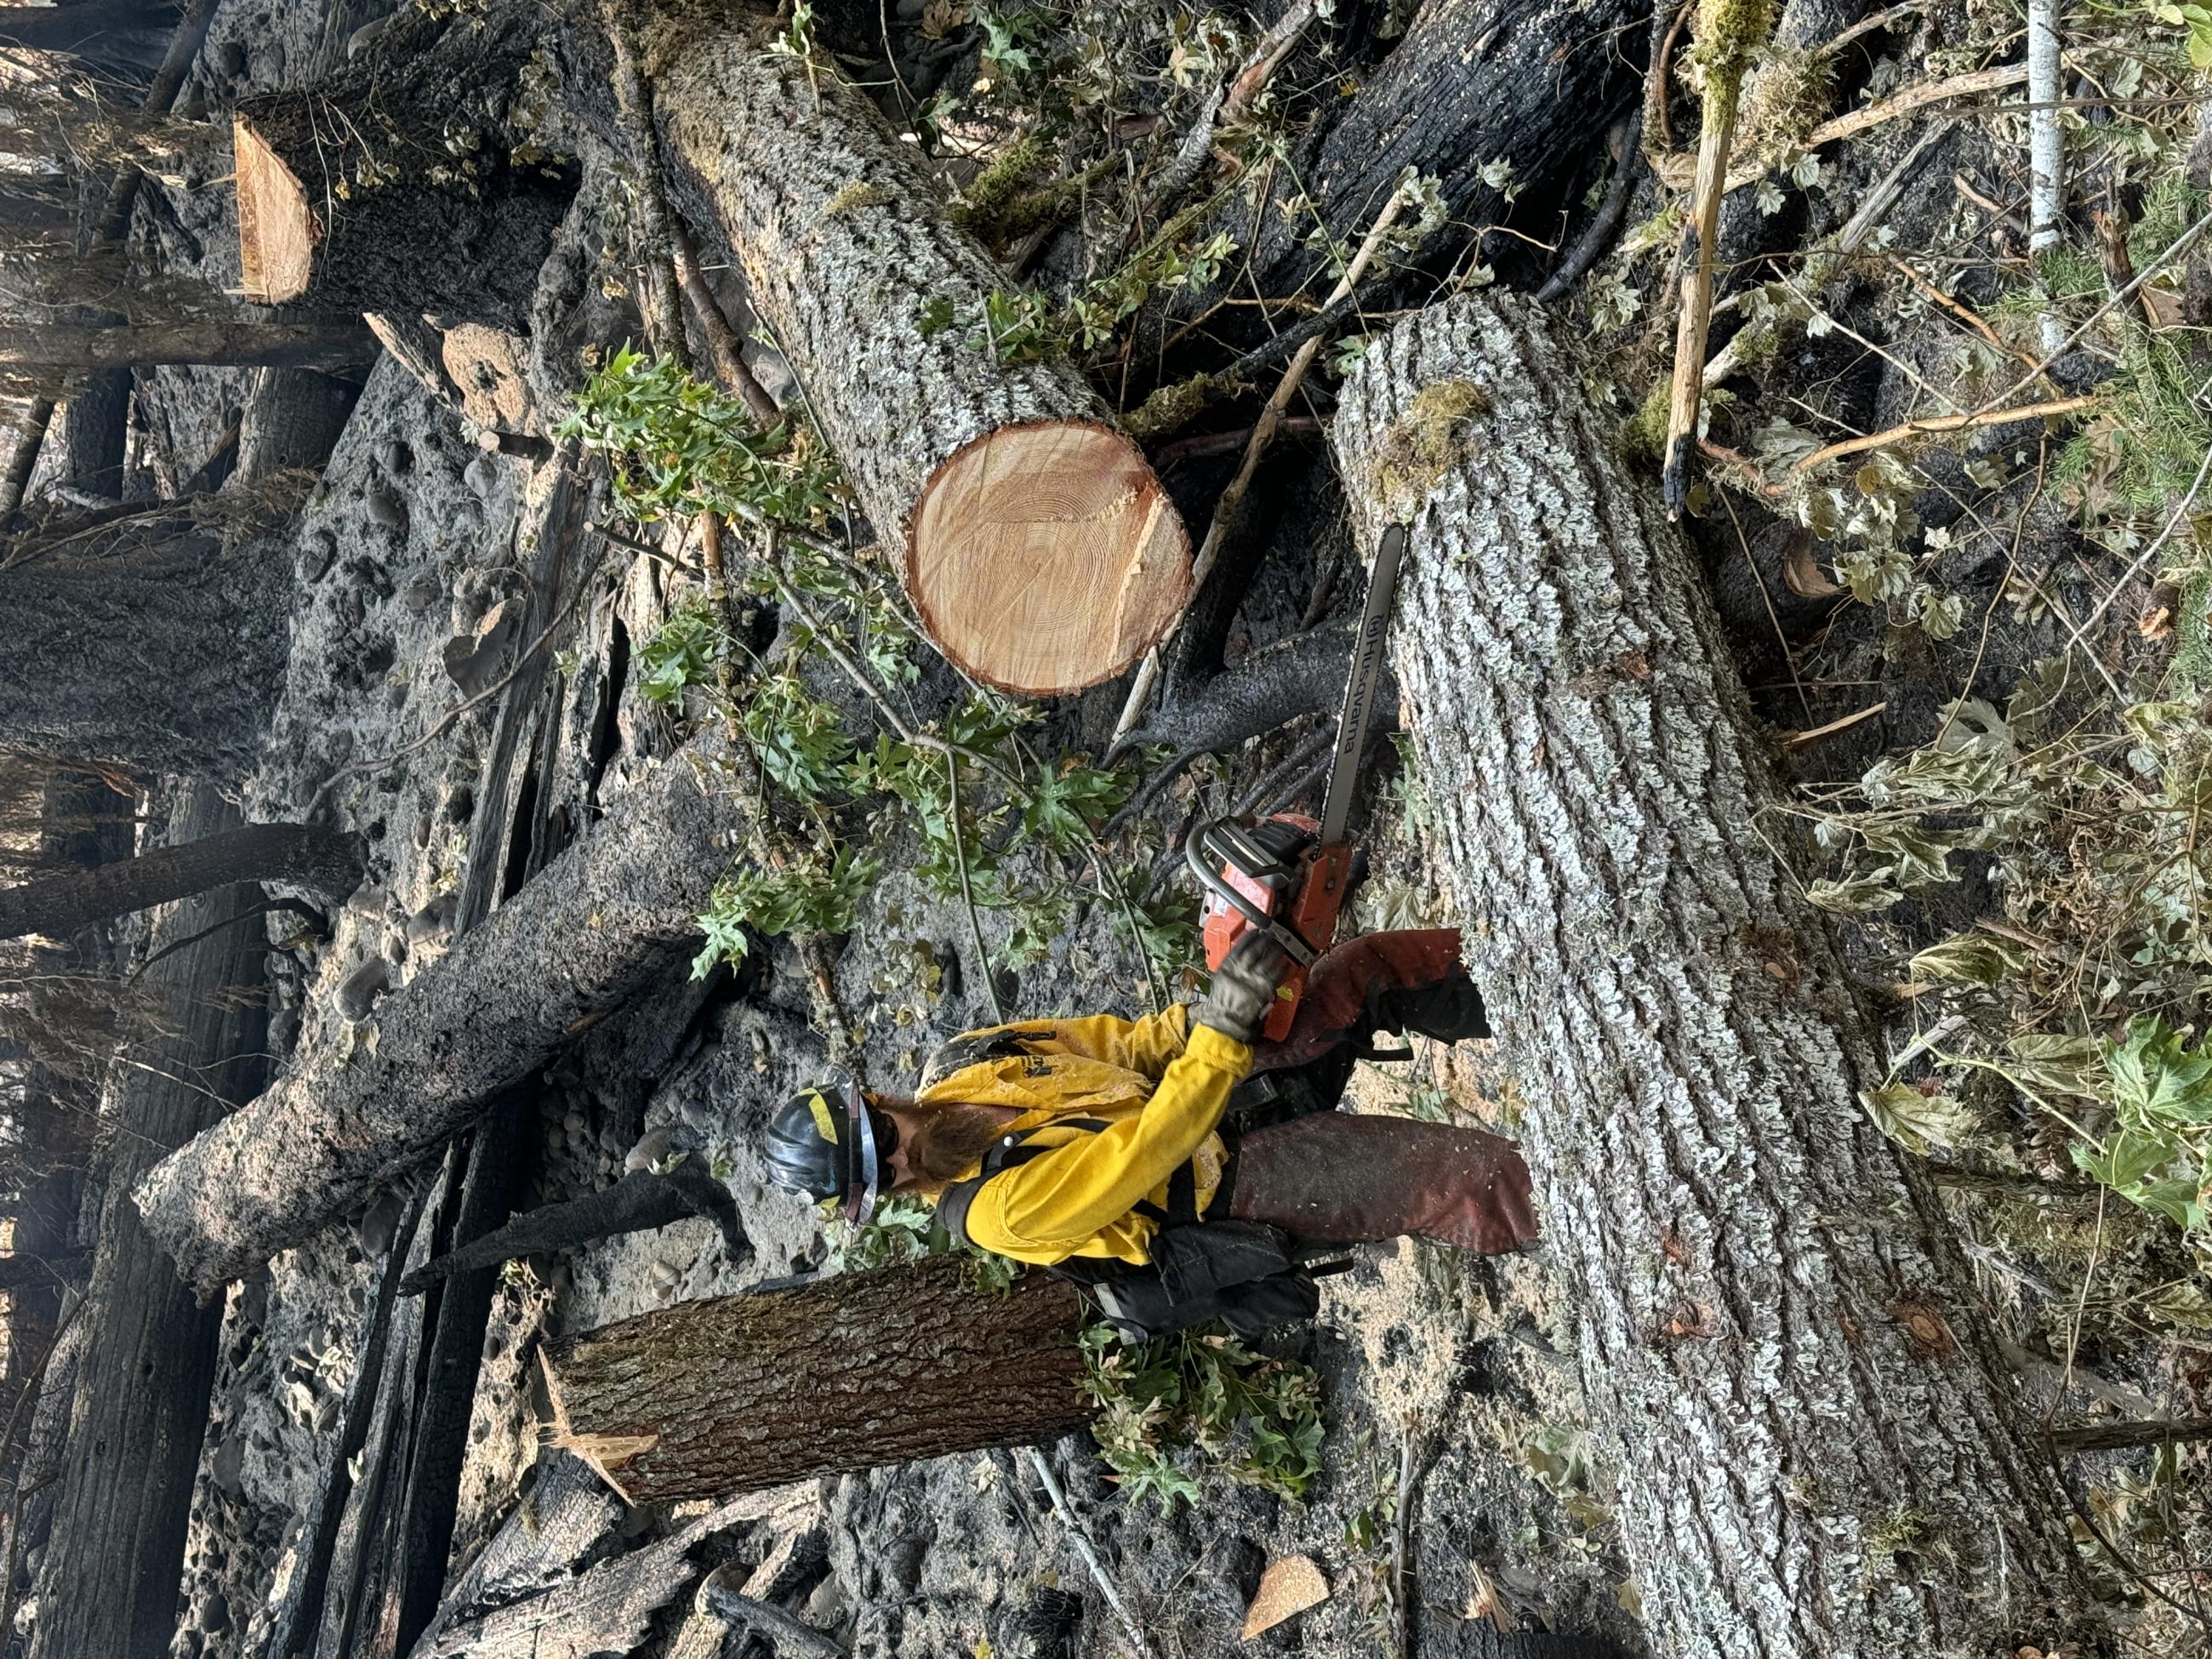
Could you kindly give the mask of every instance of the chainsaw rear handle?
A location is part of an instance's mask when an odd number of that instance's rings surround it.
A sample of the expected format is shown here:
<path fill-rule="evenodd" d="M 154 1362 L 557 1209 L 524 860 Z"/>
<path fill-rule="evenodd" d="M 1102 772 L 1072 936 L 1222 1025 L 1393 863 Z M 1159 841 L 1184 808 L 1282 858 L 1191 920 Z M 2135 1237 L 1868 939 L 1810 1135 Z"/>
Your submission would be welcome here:
<path fill-rule="evenodd" d="M 1198 822 L 1185 842 L 1185 859 L 1202 887 L 1243 916 L 1249 926 L 1267 935 L 1301 968 L 1310 967 L 1319 955 L 1296 931 L 1261 908 L 1228 881 L 1221 866 L 1229 862 L 1258 878 L 1297 874 L 1299 867 L 1269 852 L 1247 829 L 1230 819 Z"/>

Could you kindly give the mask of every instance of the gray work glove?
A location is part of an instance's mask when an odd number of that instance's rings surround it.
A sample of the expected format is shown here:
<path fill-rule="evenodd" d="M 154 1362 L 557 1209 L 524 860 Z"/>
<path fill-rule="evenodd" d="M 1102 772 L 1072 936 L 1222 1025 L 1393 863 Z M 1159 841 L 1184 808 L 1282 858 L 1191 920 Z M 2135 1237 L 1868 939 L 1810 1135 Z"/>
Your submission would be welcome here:
<path fill-rule="evenodd" d="M 1265 933 L 1248 932 L 1234 944 L 1215 974 L 1206 995 L 1192 1008 L 1191 1019 L 1248 1046 L 1255 1041 L 1276 1000 L 1276 994 L 1290 964 L 1290 957 Z"/>

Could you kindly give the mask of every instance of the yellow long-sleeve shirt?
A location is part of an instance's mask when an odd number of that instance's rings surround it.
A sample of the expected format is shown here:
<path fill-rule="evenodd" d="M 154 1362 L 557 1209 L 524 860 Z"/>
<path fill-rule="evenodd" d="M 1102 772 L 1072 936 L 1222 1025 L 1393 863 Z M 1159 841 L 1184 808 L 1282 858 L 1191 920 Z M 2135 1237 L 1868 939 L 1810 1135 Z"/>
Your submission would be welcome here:
<path fill-rule="evenodd" d="M 966 1232 L 976 1246 L 1023 1261 L 1050 1266 L 1075 1255 L 1146 1263 L 1157 1220 L 1135 1208 L 1141 1201 L 1165 1208 L 1169 1181 L 1185 1163 L 1191 1164 L 1201 1213 L 1219 1185 L 1225 1150 L 1215 1131 L 1233 1087 L 1250 1069 L 1252 1049 L 1207 1027 L 1191 1027 L 1187 1007 L 1178 1005 L 1134 1023 L 1104 1015 L 1076 1020 L 1027 1022 L 969 1036 L 1012 1037 L 1013 1052 L 967 1065 L 923 1090 L 918 1104 L 973 1103 L 1012 1107 L 1021 1111 L 1006 1133 L 1050 1149 L 984 1182 L 966 1213 Z M 1108 1125 L 1099 1132 L 1054 1123 L 1064 1118 L 1091 1118 Z"/>

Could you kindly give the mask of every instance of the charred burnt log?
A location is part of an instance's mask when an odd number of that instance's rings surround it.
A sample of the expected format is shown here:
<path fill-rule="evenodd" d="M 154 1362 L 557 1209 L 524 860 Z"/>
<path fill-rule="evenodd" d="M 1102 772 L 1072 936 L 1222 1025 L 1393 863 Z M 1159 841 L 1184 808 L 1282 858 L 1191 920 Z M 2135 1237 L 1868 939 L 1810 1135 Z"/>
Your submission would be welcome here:
<path fill-rule="evenodd" d="M 416 1294 L 449 1275 L 487 1268 L 519 1257 L 575 1249 L 600 1239 L 664 1226 L 696 1217 L 714 1221 L 732 1260 L 741 1257 L 749 1247 L 730 1191 L 691 1158 L 668 1171 L 634 1170 L 604 1189 L 530 1212 L 410 1273 L 401 1285 L 402 1293 Z"/>

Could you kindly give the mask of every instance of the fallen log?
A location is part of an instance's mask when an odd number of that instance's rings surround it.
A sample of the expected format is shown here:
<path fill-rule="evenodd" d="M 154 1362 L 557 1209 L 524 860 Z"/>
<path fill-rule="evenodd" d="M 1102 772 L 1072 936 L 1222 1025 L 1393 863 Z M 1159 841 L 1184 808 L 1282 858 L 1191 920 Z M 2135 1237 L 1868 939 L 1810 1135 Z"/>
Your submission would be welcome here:
<path fill-rule="evenodd" d="M 542 874 L 379 1008 L 380 1039 L 374 1054 L 288 1073 L 258 1099 L 151 1169 L 136 1189 L 149 1228 L 203 1297 L 318 1231 L 477 1121 L 504 1089 L 533 1074 L 583 1030 L 615 1012 L 696 946 L 696 922 L 745 818 L 719 731 L 704 733 L 648 775 Z"/>
<path fill-rule="evenodd" d="M 726 1187 L 692 1158 L 665 1175 L 644 1170 L 632 1171 L 604 1189 L 531 1211 L 410 1273 L 399 1287 L 404 1294 L 417 1294 L 449 1275 L 495 1267 L 516 1257 L 578 1248 L 599 1239 L 656 1228 L 697 1216 L 715 1222 L 731 1259 L 738 1260 L 748 1247 L 735 1202 Z"/>
<path fill-rule="evenodd" d="M 1081 1356 L 1073 1339 L 1080 1321 L 1077 1295 L 1063 1279 L 1027 1273 L 1004 1295 L 986 1295 L 969 1286 L 963 1258 L 948 1256 L 783 1289 L 684 1304 L 545 1343 L 540 1355 L 555 1413 L 555 1441 L 586 1461 L 630 1504 L 728 1496 L 818 1476 L 993 1447 L 1050 1441 L 1089 1422 Z"/>
<path fill-rule="evenodd" d="M 459 1578 L 415 1647 L 417 1652 L 434 1651 L 450 1626 L 534 1595 L 572 1577 L 576 1568 L 615 1534 L 627 1510 L 591 1467 L 568 1452 L 550 1446 L 540 1452 L 528 1490 Z"/>
<path fill-rule="evenodd" d="M 1504 1052 L 1528 1103 L 1522 1128 L 1551 1249 L 1576 1291 L 1589 1409 L 1619 1463 L 1619 1522 L 1656 1653 L 1775 1658 L 2051 1649 L 2088 1627 L 2082 1576 L 2048 1460 L 2024 1417 L 1934 1187 L 1873 1125 L 1856 1097 L 1886 1071 L 1835 945 L 1781 853 L 1789 819 L 1692 552 L 1614 457 L 1609 422 L 1584 400 L 1577 366 L 1526 301 L 1466 296 L 1400 324 L 1346 381 L 1334 435 L 1362 545 L 1397 521 L 1412 528 L 1394 647 L 1443 870 Z"/>
<path fill-rule="evenodd" d="M 901 145 L 872 101 L 830 69 L 751 46 L 740 24 L 703 12 L 656 21 L 645 37 L 666 151 L 693 196 L 693 222 L 719 228 L 878 534 L 897 552 L 906 587 L 930 636 L 946 657 L 975 678 L 1025 695 L 1052 695 L 1091 687 L 1123 671 L 1164 634 L 1188 597 L 1190 550 L 1182 523 L 1139 448 L 1115 428 L 1105 405 L 1077 369 L 1056 358 L 1023 362 L 993 340 L 987 311 L 1014 283 L 969 235 L 954 227 L 912 147 Z"/>
<path fill-rule="evenodd" d="M 1218 222 L 1250 246 L 1250 274 L 1259 291 L 1279 296 L 1334 270 L 1306 240 L 1318 222 L 1338 249 L 1351 246 L 1407 167 L 1436 179 L 1445 221 L 1426 255 L 1457 253 L 1469 235 L 1512 216 L 1506 191 L 1538 193 L 1563 170 L 1580 166 L 1638 96 L 1643 41 L 1652 0 L 1425 0 L 1382 63 L 1368 76 L 1304 165 L 1279 169 L 1264 209 L 1237 204 Z M 1193 316 L 1218 296 L 1212 291 L 1178 296 L 1177 311 Z"/>
<path fill-rule="evenodd" d="M 43 325 L 34 327 L 0 327 L 0 367 L 33 370 L 121 370 L 142 364 L 189 364 L 236 367 L 349 368 L 372 362 L 380 349 L 375 337 L 364 325 L 326 322 L 295 323 L 221 320 L 139 324 Z"/>
<path fill-rule="evenodd" d="M 321 826 L 281 823 L 239 825 L 200 840 L 161 848 L 135 857 L 88 870 L 39 878 L 0 890 L 0 939 L 36 933 L 63 938 L 79 927 L 238 883 L 281 882 L 300 885 L 331 902 L 343 900 L 361 880 L 362 848 L 359 838 Z"/>
<path fill-rule="evenodd" d="M 564 59 L 560 18 L 551 9 L 510 5 L 457 12 L 443 8 L 401 8 L 362 60 L 313 88 L 241 100 L 233 118 L 242 291 L 252 303 L 289 306 L 295 313 L 351 320 L 366 313 L 443 315 L 515 330 L 526 323 L 538 271 L 576 188 L 577 167 L 539 143 L 544 82 Z"/>
<path fill-rule="evenodd" d="M 66 1453 L 41 1579 L 32 1659 L 103 1654 L 167 1653 L 173 1632 L 190 1504 L 215 1374 L 222 1310 L 200 1304 L 179 1281 L 129 1199 L 132 1180 L 167 1148 L 182 1144 L 257 1089 L 265 1071 L 264 942 L 254 929 L 222 926 L 243 910 L 246 897 L 234 888 L 180 904 L 156 939 L 213 932 L 153 966 L 145 977 L 181 994 L 177 1027 L 118 1066 L 111 1089 L 107 1179 Z M 211 785 L 192 786 L 175 820 L 180 833 L 198 838 L 236 821 Z"/>
<path fill-rule="evenodd" d="M 704 1540 L 756 1516 L 756 1506 L 739 1499 L 701 1518 L 670 1537 L 594 1566 L 574 1578 L 560 1581 L 535 1596 L 458 1622 L 413 1650 L 413 1659 L 594 1659 L 595 1655 L 637 1651 L 656 1613 L 688 1589 L 701 1570 L 687 1557 Z"/>

